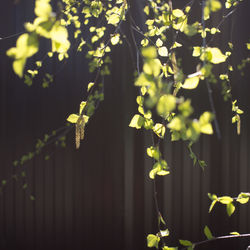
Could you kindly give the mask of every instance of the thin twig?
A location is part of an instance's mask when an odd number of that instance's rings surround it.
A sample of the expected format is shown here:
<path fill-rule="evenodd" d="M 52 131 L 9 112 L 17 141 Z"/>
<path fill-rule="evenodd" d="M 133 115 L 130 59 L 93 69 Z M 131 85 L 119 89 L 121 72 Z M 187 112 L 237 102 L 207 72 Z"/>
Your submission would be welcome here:
<path fill-rule="evenodd" d="M 208 95 L 210 106 L 214 115 L 214 123 L 216 132 L 218 139 L 221 139 L 221 134 L 217 118 L 216 113 L 215 105 L 214 103 L 213 96 L 213 92 L 211 87 L 210 84 L 206 78 L 205 83 L 206 81 L 206 86 L 208 91 Z M 205 26 L 204 11 L 206 3 L 206 1 L 204 0 L 202 0 L 202 18 L 201 23 L 202 21 L 202 28 L 204 32 L 205 30 Z M 206 47 L 206 38 L 207 37 L 203 36 L 203 40 L 202 44 L 203 52 L 204 54 Z M 206 63 L 206 62 L 205 58 L 203 62 L 203 67 L 205 67 Z"/>
<path fill-rule="evenodd" d="M 230 235 L 215 237 L 211 239 L 209 239 L 195 243 L 192 244 L 196 246 L 195 247 L 199 245 L 207 244 L 208 243 L 214 241 L 226 239 L 230 239 L 234 238 L 232 239 L 239 238 L 250 237 L 250 234 L 242 234 L 238 235 Z M 184 247 L 181 249 L 179 250 L 184 250 L 188 248 L 189 247 Z"/>

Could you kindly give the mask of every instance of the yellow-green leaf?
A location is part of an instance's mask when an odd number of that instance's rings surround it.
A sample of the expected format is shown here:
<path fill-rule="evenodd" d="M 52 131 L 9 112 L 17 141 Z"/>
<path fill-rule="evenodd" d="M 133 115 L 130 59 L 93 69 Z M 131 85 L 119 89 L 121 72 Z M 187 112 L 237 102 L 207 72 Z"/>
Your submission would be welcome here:
<path fill-rule="evenodd" d="M 245 193 L 240 193 L 237 198 L 237 202 L 242 203 L 240 204 L 244 204 L 248 202 L 249 200 L 249 196 L 245 195 L 243 194 Z"/>
<path fill-rule="evenodd" d="M 240 235 L 240 233 L 239 233 L 235 231 L 236 232 L 230 232 L 230 235 Z"/>
<path fill-rule="evenodd" d="M 153 59 L 157 57 L 157 53 L 155 47 L 151 46 L 150 47 L 144 48 L 142 49 L 142 53 L 143 57 L 151 59 Z"/>
<path fill-rule="evenodd" d="M 154 133 L 160 137 L 161 138 L 163 138 L 165 134 L 166 129 L 164 125 L 159 123 L 156 123 L 154 127 L 153 128 Z"/>
<path fill-rule="evenodd" d="M 174 117 L 168 125 L 168 129 L 169 128 L 176 131 L 180 131 L 182 129 L 183 125 L 183 124 L 181 120 L 179 117 Z"/>
<path fill-rule="evenodd" d="M 169 56 L 168 55 L 168 51 L 167 47 L 163 46 L 163 47 L 158 48 L 158 52 L 160 56 L 165 57 Z"/>
<path fill-rule="evenodd" d="M 182 88 L 187 89 L 194 89 L 198 86 L 200 78 L 199 76 L 194 76 L 196 77 L 187 78 L 183 84 L 182 83 Z"/>
<path fill-rule="evenodd" d="M 169 94 L 161 96 L 158 102 L 157 107 L 157 111 L 159 115 L 165 118 L 169 115 L 169 112 L 173 111 L 175 109 L 176 105 L 176 97 L 175 97 L 172 95 Z"/>
<path fill-rule="evenodd" d="M 223 54 L 219 48 L 214 47 L 214 48 L 211 47 L 206 49 L 206 53 L 211 53 L 212 57 L 210 58 L 211 57 L 205 58 L 209 61 L 214 64 L 217 64 L 225 62 L 227 58 L 227 56 Z"/>
<path fill-rule="evenodd" d="M 175 17 L 179 17 L 178 18 L 183 16 L 184 14 L 182 10 L 180 9 L 174 9 L 172 13 Z"/>
<path fill-rule="evenodd" d="M 50 17 L 52 10 L 52 8 L 50 4 L 49 5 L 50 0 L 36 0 L 35 10 L 35 14 L 39 17 L 40 17 L 46 20 L 47 19 Z"/>
<path fill-rule="evenodd" d="M 111 44 L 114 45 L 118 44 L 120 40 L 120 34 L 116 34 L 112 36 L 111 40 Z"/>
<path fill-rule="evenodd" d="M 209 208 L 209 214 L 211 212 L 213 208 L 217 201 L 218 200 L 213 200 Z"/>
<path fill-rule="evenodd" d="M 211 123 L 213 117 L 212 113 L 208 112 L 205 112 L 200 116 L 199 121 L 200 125 L 200 129 L 201 133 L 208 134 L 213 134 L 213 129 Z"/>
<path fill-rule="evenodd" d="M 192 242 L 191 242 L 187 240 L 179 240 L 180 244 L 184 246 L 192 246 Z"/>
<path fill-rule="evenodd" d="M 149 234 L 147 237 L 147 246 L 151 248 L 154 247 L 158 248 L 158 244 L 160 240 L 160 237 L 157 236 L 152 234 Z"/>
<path fill-rule="evenodd" d="M 219 197 L 218 200 L 220 203 L 225 204 L 229 204 L 233 202 L 233 199 L 229 196 L 221 196 L 223 197 Z"/>
<path fill-rule="evenodd" d="M 79 114 L 80 115 L 81 115 L 83 110 L 87 103 L 88 102 L 83 101 L 80 103 Z"/>
<path fill-rule="evenodd" d="M 144 122 L 144 118 L 141 116 L 137 114 L 132 118 L 132 119 L 129 125 L 129 127 L 133 127 L 137 129 L 139 129 L 143 126 Z"/>
<path fill-rule="evenodd" d="M 207 227 L 209 226 L 205 226 L 204 231 L 204 233 L 208 240 L 210 240 L 214 238 L 209 228 Z"/>
<path fill-rule="evenodd" d="M 119 15 L 114 13 L 115 14 L 110 15 L 108 18 L 108 24 L 113 24 L 114 25 L 118 23 L 119 23 L 120 19 L 120 16 Z"/>
<path fill-rule="evenodd" d="M 94 82 L 90 82 L 88 85 L 87 89 L 88 93 L 92 87 L 93 87 L 95 83 Z"/>
<path fill-rule="evenodd" d="M 234 213 L 235 209 L 235 205 L 234 207 L 233 203 L 231 203 L 227 204 L 227 208 L 226 206 L 227 210 L 228 216 L 230 216 Z"/>
<path fill-rule="evenodd" d="M 67 119 L 68 122 L 72 123 L 76 123 L 79 117 L 79 115 L 75 114 L 71 114 Z"/>
<path fill-rule="evenodd" d="M 22 59 L 18 59 L 13 62 L 13 69 L 16 74 L 21 78 L 23 77 L 23 73 L 26 62 L 26 58 L 20 58 Z"/>

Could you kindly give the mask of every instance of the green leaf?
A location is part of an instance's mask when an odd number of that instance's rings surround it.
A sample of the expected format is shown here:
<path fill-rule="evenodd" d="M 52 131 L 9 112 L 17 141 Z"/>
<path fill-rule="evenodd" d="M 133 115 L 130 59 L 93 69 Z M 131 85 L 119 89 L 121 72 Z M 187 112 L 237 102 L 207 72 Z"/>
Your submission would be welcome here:
<path fill-rule="evenodd" d="M 145 87 L 143 86 L 148 86 L 154 83 L 152 80 L 152 77 L 151 76 L 147 76 L 145 73 L 141 73 L 137 79 L 135 83 L 135 86 L 140 86 Z M 145 91 L 148 89 L 143 90 Z"/>
<path fill-rule="evenodd" d="M 193 46 L 193 51 L 192 55 L 193 57 L 197 57 L 201 55 L 201 47 L 199 47 L 195 46 L 194 48 Z"/>
<path fill-rule="evenodd" d="M 143 66 L 143 71 L 148 75 L 153 75 L 155 77 L 159 76 L 162 66 L 160 60 L 158 59 L 150 59 L 146 61 Z"/>
<path fill-rule="evenodd" d="M 147 237 L 147 246 L 151 248 L 154 247 L 158 248 L 159 240 L 160 242 L 160 237 L 157 236 L 152 234 L 149 234 Z"/>
<path fill-rule="evenodd" d="M 163 46 L 163 47 L 158 48 L 158 52 L 160 56 L 165 57 L 169 56 L 168 55 L 168 51 L 167 47 Z"/>
<path fill-rule="evenodd" d="M 219 0 L 208 0 L 208 4 L 212 12 L 215 12 L 221 9 L 221 5 L 222 6 Z"/>
<path fill-rule="evenodd" d="M 241 194 L 239 194 L 236 201 L 242 204 L 244 204 L 248 202 L 249 201 L 249 197 L 244 195 L 242 192 Z"/>
<path fill-rule="evenodd" d="M 204 231 L 204 233 L 208 240 L 210 240 L 214 238 L 209 228 L 207 227 L 209 226 L 205 226 Z"/>
<path fill-rule="evenodd" d="M 163 230 L 161 230 L 160 233 L 162 237 L 166 237 L 169 236 L 169 230 L 167 229 Z"/>
<path fill-rule="evenodd" d="M 178 250 L 178 248 L 176 247 L 171 247 L 165 246 L 161 249 L 164 250 Z"/>
<path fill-rule="evenodd" d="M 175 109 L 176 107 L 176 97 L 172 95 L 168 94 L 161 96 L 157 104 L 157 111 L 159 115 L 166 119 L 169 115 L 169 113 Z"/>
<path fill-rule="evenodd" d="M 71 114 L 67 119 L 68 122 L 72 123 L 76 123 L 78 121 L 79 117 L 79 115 L 75 114 Z"/>
<path fill-rule="evenodd" d="M 153 158 L 158 161 L 160 158 L 161 154 L 158 148 L 152 146 L 148 148 L 147 149 L 147 154 L 148 156 Z"/>
<path fill-rule="evenodd" d="M 182 10 L 180 9 L 174 9 L 172 12 L 173 15 L 178 18 L 183 16 L 184 14 Z"/>
<path fill-rule="evenodd" d="M 186 25 L 184 29 L 184 33 L 188 36 L 192 36 L 196 34 L 197 32 L 197 28 L 198 28 L 196 24 L 192 24 L 194 25 Z"/>
<path fill-rule="evenodd" d="M 182 240 L 180 239 L 179 241 L 181 245 L 186 246 L 192 246 L 193 245 L 191 241 L 186 240 Z"/>
<path fill-rule="evenodd" d="M 167 175 L 170 173 L 170 172 L 165 169 L 167 169 L 167 165 L 166 161 L 162 160 L 160 161 L 155 163 L 152 170 L 150 171 L 149 176 L 151 179 L 155 179 L 155 176 L 158 175 L 162 176 Z"/>
<path fill-rule="evenodd" d="M 164 138 L 165 133 L 166 129 L 164 125 L 159 123 L 156 123 L 154 127 L 153 128 L 153 132 L 161 138 Z"/>
<path fill-rule="evenodd" d="M 189 116 L 193 113 L 193 109 L 191 105 L 191 101 L 192 100 L 188 99 L 187 100 L 180 104 L 179 103 L 178 109 L 182 114 L 184 117 L 188 117 Z"/>
<path fill-rule="evenodd" d="M 163 43 L 163 42 L 159 37 L 156 41 L 156 46 L 158 47 L 162 47 Z"/>
<path fill-rule="evenodd" d="M 118 24 L 120 20 L 120 16 L 117 14 L 115 13 L 111 15 L 107 18 L 108 20 L 108 24 L 110 24 L 114 25 Z"/>
<path fill-rule="evenodd" d="M 210 47 L 205 50 L 205 60 L 207 60 L 212 63 L 215 64 L 219 64 L 225 62 L 227 58 L 227 56 L 223 54 L 219 48 L 213 47 L 214 48 Z M 201 58 L 201 60 L 204 60 L 204 55 L 202 55 Z"/>
<path fill-rule="evenodd" d="M 92 87 L 93 87 L 95 83 L 94 82 L 90 82 L 88 85 L 87 89 L 88 93 Z"/>
<path fill-rule="evenodd" d="M 39 17 L 45 20 L 49 18 L 51 16 L 52 8 L 50 4 L 49 5 L 49 0 L 38 0 L 36 1 L 35 10 L 35 14 Z"/>
<path fill-rule="evenodd" d="M 196 77 L 187 78 L 184 83 L 183 85 L 182 83 L 182 88 L 187 89 L 194 89 L 198 86 L 200 78 L 199 76 L 194 76 Z"/>
<path fill-rule="evenodd" d="M 22 59 L 18 59 L 13 62 L 13 69 L 16 74 L 21 78 L 23 77 L 23 73 L 26 62 L 26 58 L 20 58 Z"/>
<path fill-rule="evenodd" d="M 211 212 L 213 208 L 217 201 L 218 200 L 213 200 L 209 208 L 209 214 Z"/>
<path fill-rule="evenodd" d="M 200 129 L 201 133 L 208 134 L 213 134 L 213 129 L 211 123 L 210 123 L 213 117 L 212 113 L 208 112 L 205 112 L 200 116 L 199 121 L 200 125 Z"/>
<path fill-rule="evenodd" d="M 144 118 L 141 116 L 137 114 L 132 118 L 132 119 L 129 125 L 129 127 L 133 127 L 137 129 L 139 129 L 143 126 L 144 122 Z"/>
<path fill-rule="evenodd" d="M 114 35 L 113 35 L 111 39 L 111 44 L 114 45 L 118 44 L 120 40 L 120 34 L 118 33 Z"/>
<path fill-rule="evenodd" d="M 183 128 L 183 124 L 182 120 L 178 117 L 174 117 L 168 125 L 167 124 L 168 128 L 169 128 L 173 130 L 179 131 Z"/>
<path fill-rule="evenodd" d="M 157 57 L 157 52 L 155 47 L 151 46 L 150 47 L 144 48 L 142 49 L 142 53 L 143 57 L 151 59 L 153 59 Z"/>
<path fill-rule="evenodd" d="M 240 233 L 236 232 L 230 232 L 230 235 L 240 235 Z"/>
<path fill-rule="evenodd" d="M 143 106 L 144 100 L 145 99 L 141 96 L 137 96 L 136 101 L 139 106 Z"/>
<path fill-rule="evenodd" d="M 81 115 L 83 110 L 87 103 L 88 102 L 83 101 L 80 103 L 79 114 L 80 115 Z"/>
<path fill-rule="evenodd" d="M 226 209 L 227 207 L 227 212 L 229 217 L 230 216 L 234 213 L 235 209 L 235 205 L 234 207 L 233 203 L 228 203 Z"/>
<path fill-rule="evenodd" d="M 219 197 L 218 200 L 220 203 L 225 204 L 229 204 L 233 202 L 233 199 L 229 196 L 221 196 L 223 197 Z"/>

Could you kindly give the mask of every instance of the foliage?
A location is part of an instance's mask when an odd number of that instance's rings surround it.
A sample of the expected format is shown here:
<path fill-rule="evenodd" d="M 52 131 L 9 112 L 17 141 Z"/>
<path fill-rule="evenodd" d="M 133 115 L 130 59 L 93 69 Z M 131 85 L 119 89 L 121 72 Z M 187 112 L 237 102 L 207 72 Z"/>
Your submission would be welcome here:
<path fill-rule="evenodd" d="M 167 1 L 155 0 L 147 1 L 144 9 L 146 29 L 145 33 L 137 24 L 130 11 L 130 4 L 125 0 L 92 1 L 88 0 L 61 0 L 58 5 L 57 13 L 53 12 L 50 0 L 36 0 L 34 9 L 35 17 L 34 22 L 25 24 L 26 32 L 17 39 L 16 46 L 7 50 L 7 55 L 13 58 L 13 70 L 20 78 L 24 77 L 24 82 L 30 86 L 43 64 L 44 58 L 36 62 L 34 69 L 25 69 L 27 60 L 39 52 L 40 39 L 47 39 L 51 45 L 46 57 L 57 57 L 59 61 L 66 60 L 69 56 L 72 42 L 69 37 L 70 30 L 74 30 L 73 40 L 77 43 L 77 52 L 82 53 L 87 49 L 86 56 L 89 62 L 89 72 L 95 74 L 94 81 L 87 84 L 88 97 L 80 102 L 78 114 L 72 114 L 68 116 L 67 121 L 75 125 L 75 132 L 76 148 L 80 148 L 80 141 L 84 139 L 85 127 L 99 103 L 103 98 L 103 86 L 100 80 L 110 73 L 109 66 L 111 62 L 110 55 L 113 47 L 129 41 L 125 34 L 121 30 L 121 25 L 127 21 L 130 25 L 133 44 L 136 54 L 140 56 L 143 63 L 141 68 L 139 58 L 134 62 L 137 71 L 134 84 L 139 90 L 139 95 L 135 98 L 138 105 L 138 111 L 132 118 L 129 126 L 136 129 L 144 129 L 153 136 L 152 145 L 147 146 L 147 154 L 153 162 L 149 177 L 155 182 L 157 176 L 162 176 L 170 174 L 171 170 L 159 147 L 160 142 L 166 138 L 166 132 L 170 133 L 172 142 L 182 140 L 187 142 L 189 152 L 194 164 L 198 163 L 204 170 L 206 163 L 198 158 L 192 149 L 192 145 L 197 142 L 202 134 L 210 135 L 214 133 L 214 128 L 219 137 L 217 121 L 210 83 L 220 81 L 224 100 L 231 102 L 233 115 L 232 122 L 237 124 L 237 133 L 240 134 L 240 116 L 244 113 L 237 105 L 237 101 L 232 98 L 230 79 L 230 74 L 233 70 L 230 60 L 233 52 L 233 44 L 229 40 L 227 50 L 211 45 L 214 37 L 220 34 L 220 28 L 223 23 L 237 8 L 242 0 L 227 0 L 222 3 L 218 0 L 202 0 L 202 5 L 200 9 L 202 16 L 201 20 L 191 18 L 193 8 L 197 1 L 192 0 L 184 5 L 181 9 L 175 7 L 171 0 Z M 206 84 L 209 96 L 211 111 L 204 110 L 202 114 L 195 113 L 195 109 L 192 105 L 192 100 L 186 97 L 189 92 L 195 92 L 201 84 Z M 177 247 L 167 247 L 166 240 L 170 233 L 161 215 L 157 218 L 159 233 L 147 235 L 147 246 L 164 249 L 177 249 Z M 226 205 L 229 217 L 235 212 L 235 201 L 243 205 L 249 201 L 250 193 L 241 193 L 235 198 L 228 196 L 217 197 L 214 193 L 208 195 L 212 201 L 209 211 L 210 213 L 217 202 Z M 35 156 L 46 144 L 50 137 L 45 140 L 39 142 L 35 152 L 25 155 L 13 165 L 23 164 Z M 209 20 L 219 13 L 222 8 L 226 13 L 216 27 L 212 26 Z M 186 69 L 185 62 L 180 61 L 183 52 L 187 53 L 194 64 L 192 69 Z M 187 240 L 179 240 L 180 244 L 188 249 L 194 249 L 198 243 L 193 243 Z M 47 73 L 43 82 L 43 87 L 48 87 L 54 77 Z M 203 230 L 208 241 L 215 239 L 207 225 Z M 141 35 L 140 46 L 135 42 L 134 31 Z M 192 41 L 191 46 L 184 44 L 180 36 Z M 215 68 L 222 64 L 219 75 L 214 74 Z M 157 197 L 154 196 L 158 215 L 160 214 Z M 239 67 L 243 68 L 249 60 L 245 59 Z M 221 68 L 227 68 L 226 72 L 222 72 Z M 161 224 L 165 225 L 163 231 Z M 6 185 L 5 180 L 1 184 Z"/>

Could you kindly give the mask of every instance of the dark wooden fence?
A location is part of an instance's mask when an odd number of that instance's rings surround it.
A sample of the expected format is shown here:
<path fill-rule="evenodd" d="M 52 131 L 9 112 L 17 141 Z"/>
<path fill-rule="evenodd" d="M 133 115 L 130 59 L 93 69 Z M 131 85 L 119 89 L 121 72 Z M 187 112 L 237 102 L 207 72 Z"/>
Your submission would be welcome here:
<path fill-rule="evenodd" d="M 156 215 L 153 199 L 153 184 L 147 175 L 153 164 L 145 155 L 146 145 L 150 145 L 150 137 L 145 133 L 129 128 L 128 124 L 136 109 L 135 97 L 136 91 L 133 86 L 133 79 L 128 72 L 132 71 L 131 60 L 126 49 L 115 49 L 111 76 L 105 80 L 105 99 L 88 125 L 85 140 L 78 152 L 74 147 L 74 132 L 67 137 L 67 148 L 63 149 L 50 145 L 47 150 L 52 155 L 49 161 L 44 161 L 44 155 L 39 156 L 26 165 L 28 188 L 22 190 L 23 178 L 9 182 L 0 198 L 0 250 L 38 249 L 70 250 L 81 249 L 116 249 L 133 250 L 146 249 L 146 234 L 156 232 Z M 237 206 L 235 214 L 228 219 L 224 206 L 217 206 L 212 214 L 208 214 L 209 201 L 207 192 L 235 196 L 241 191 L 250 192 L 250 156 L 249 81 L 239 77 L 233 83 L 235 99 L 240 99 L 239 103 L 245 112 L 242 119 L 242 132 L 240 136 L 236 136 L 236 130 L 231 124 L 230 105 L 222 102 L 220 96 L 220 89 L 218 85 L 213 85 L 215 102 L 217 106 L 218 118 L 223 138 L 219 140 L 216 136 L 203 136 L 200 142 L 194 146 L 195 152 L 209 164 L 204 172 L 197 166 L 193 166 L 185 144 L 178 142 L 171 144 L 167 141 L 163 145 L 164 154 L 173 173 L 162 179 L 156 179 L 161 209 L 171 232 L 170 243 L 175 244 L 179 238 L 195 241 L 204 239 L 203 228 L 208 224 L 215 235 L 223 235 L 233 231 L 244 233 L 250 232 L 250 216 L 249 205 Z M 13 161 L 33 149 L 37 138 L 42 138 L 44 134 L 63 125 L 67 116 L 72 112 L 76 112 L 85 92 L 86 85 L 91 79 L 87 70 L 87 65 L 83 58 L 75 55 L 59 73 L 49 89 L 43 89 L 39 78 L 30 89 L 12 73 L 11 60 L 5 56 L 5 51 L 15 44 L 15 37 L 0 41 L 0 161 L 0 179 L 6 179 L 21 170 L 12 166 Z M 21 1 L 17 6 L 10 1 L 1 2 L 0 29 L 0 37 L 5 37 L 23 30 L 22 22 L 30 20 L 33 6 L 30 1 Z M 242 48 L 249 37 L 249 1 L 245 1 L 239 9 L 234 21 L 234 39 L 237 53 L 234 57 L 237 62 L 244 56 Z M 202 97 L 197 99 L 196 108 L 209 109 L 205 87 L 201 87 Z M 230 242 L 231 249 L 245 249 L 247 241 Z M 47 65 L 49 72 L 57 72 L 62 67 L 54 62 Z M 231 18 L 225 26 L 229 30 L 233 28 Z M 31 194 L 35 196 L 35 202 L 28 199 Z"/>

